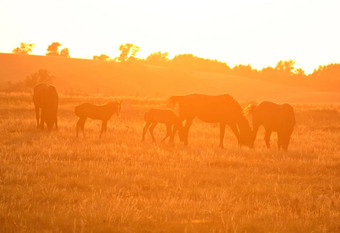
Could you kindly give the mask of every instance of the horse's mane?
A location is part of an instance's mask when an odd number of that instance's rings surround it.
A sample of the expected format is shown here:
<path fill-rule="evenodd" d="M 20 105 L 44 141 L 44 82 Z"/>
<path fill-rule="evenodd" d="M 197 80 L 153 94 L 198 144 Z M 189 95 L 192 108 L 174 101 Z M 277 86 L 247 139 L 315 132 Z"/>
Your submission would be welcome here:
<path fill-rule="evenodd" d="M 256 104 L 249 104 L 248 106 L 243 109 L 243 111 L 244 115 L 245 115 L 247 116 L 252 114 L 254 110 L 257 106 Z"/>
<path fill-rule="evenodd" d="M 167 107 L 173 107 L 177 104 L 175 103 L 178 103 L 182 96 L 172 96 L 168 99 L 167 103 Z"/>

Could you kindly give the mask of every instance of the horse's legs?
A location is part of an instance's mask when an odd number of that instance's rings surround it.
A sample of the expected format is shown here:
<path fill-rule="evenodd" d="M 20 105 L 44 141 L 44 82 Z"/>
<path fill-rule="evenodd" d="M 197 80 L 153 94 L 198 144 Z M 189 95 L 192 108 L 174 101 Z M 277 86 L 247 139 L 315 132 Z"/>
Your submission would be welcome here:
<path fill-rule="evenodd" d="M 81 127 L 82 121 L 83 118 L 79 118 L 76 125 L 76 137 L 78 137 L 78 134 L 79 128 L 83 128 Z"/>
<path fill-rule="evenodd" d="M 167 137 L 172 137 L 172 131 L 171 124 L 166 124 L 166 131 L 167 131 L 165 136 L 162 140 L 162 142 L 166 140 L 165 139 L 169 138 Z"/>
<path fill-rule="evenodd" d="M 252 139 L 252 143 L 253 145 L 256 139 L 257 133 L 257 132 L 259 128 L 260 124 L 253 122 L 253 132 L 252 137 L 251 141 Z"/>
<path fill-rule="evenodd" d="M 172 143 L 174 142 L 174 139 L 177 131 L 179 130 L 177 125 L 175 124 L 172 126 L 170 126 L 170 132 L 171 130 L 170 134 L 171 132 L 170 139 L 169 141 Z"/>
<path fill-rule="evenodd" d="M 77 120 L 76 130 L 76 134 L 77 138 L 78 136 L 79 127 L 83 132 L 83 136 L 84 134 L 84 126 L 86 118 L 79 118 L 78 122 Z"/>
<path fill-rule="evenodd" d="M 142 140 L 141 141 L 143 142 L 145 138 L 145 133 L 146 135 L 147 130 L 151 124 L 151 122 L 146 122 L 145 127 L 144 125 L 143 131 Z"/>
<path fill-rule="evenodd" d="M 85 125 L 86 118 L 84 118 L 82 122 L 81 127 L 83 133 L 83 137 L 85 137 L 84 127 Z"/>
<path fill-rule="evenodd" d="M 40 128 L 39 115 L 39 106 L 38 108 L 35 104 L 35 112 L 36 116 L 37 128 Z"/>
<path fill-rule="evenodd" d="M 220 144 L 219 145 L 222 149 L 223 147 L 223 141 L 225 133 L 225 128 L 226 124 L 224 123 L 220 123 Z"/>
<path fill-rule="evenodd" d="M 238 141 L 239 146 L 241 146 L 240 139 L 240 134 L 237 128 L 236 124 L 229 124 L 229 126 L 232 131 L 236 137 Z"/>
<path fill-rule="evenodd" d="M 106 133 L 107 127 L 107 120 L 103 120 L 102 122 L 102 126 L 100 136 L 101 139 L 102 134 L 105 133 Z"/>
<path fill-rule="evenodd" d="M 55 125 L 57 131 L 58 129 L 57 117 L 55 117 Z"/>
<path fill-rule="evenodd" d="M 282 135 L 281 146 L 284 151 L 287 151 L 289 144 L 291 136 L 291 133 L 287 132 L 281 133 Z"/>
<path fill-rule="evenodd" d="M 265 137 L 264 138 L 267 148 L 270 148 L 270 137 L 272 132 L 273 131 L 269 130 L 266 129 L 265 133 Z"/>
<path fill-rule="evenodd" d="M 40 120 L 39 125 L 40 123 L 39 127 L 40 129 L 44 129 L 45 121 L 45 116 L 43 112 L 43 109 L 41 109 Z"/>
<path fill-rule="evenodd" d="M 152 122 L 152 123 L 149 129 L 150 134 L 152 138 L 153 142 L 156 142 L 155 138 L 153 134 L 153 131 L 154 129 L 157 124 L 157 122 Z"/>
<path fill-rule="evenodd" d="M 277 132 L 277 138 L 278 150 L 282 149 L 280 148 L 283 147 L 283 139 L 284 141 L 283 136 L 285 135 L 281 134 L 283 133 Z"/>
<path fill-rule="evenodd" d="M 193 119 L 192 117 L 191 119 L 187 119 L 185 124 L 184 128 L 183 132 L 184 130 L 184 145 L 188 145 L 188 137 L 189 129 L 192 123 Z"/>

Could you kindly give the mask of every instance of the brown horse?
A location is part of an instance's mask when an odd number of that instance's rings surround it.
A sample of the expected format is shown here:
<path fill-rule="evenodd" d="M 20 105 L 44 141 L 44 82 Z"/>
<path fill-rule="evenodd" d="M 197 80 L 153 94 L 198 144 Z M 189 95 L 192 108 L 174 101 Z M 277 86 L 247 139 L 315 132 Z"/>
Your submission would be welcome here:
<path fill-rule="evenodd" d="M 142 141 L 144 141 L 145 135 L 148 129 L 149 129 L 150 134 L 154 142 L 156 141 L 154 135 L 153 136 L 153 131 L 157 123 L 162 123 L 166 125 L 166 129 L 167 131 L 166 135 L 162 140 L 162 142 L 168 138 L 169 136 L 170 138 L 170 142 L 173 142 L 177 129 L 179 132 L 179 136 L 182 141 L 182 126 L 181 122 L 178 117 L 173 111 L 164 109 L 151 109 L 144 114 L 144 119 L 146 122 L 145 127 L 144 125 L 143 132 Z"/>
<path fill-rule="evenodd" d="M 220 147 L 223 147 L 223 142 L 225 130 L 225 126 L 228 125 L 236 137 L 240 146 L 245 145 L 250 146 L 251 138 L 251 130 L 248 122 L 246 118 L 243 114 L 243 111 L 238 102 L 229 95 L 225 94 L 226 95 L 211 96 L 199 94 L 190 94 L 192 95 L 180 96 L 172 96 L 169 100 L 169 106 L 173 106 L 178 102 L 179 112 L 179 117 L 182 122 L 185 121 L 185 125 L 183 130 L 184 138 L 184 144 L 188 145 L 188 132 L 194 118 L 197 117 L 203 121 L 211 123 L 220 123 Z"/>
<path fill-rule="evenodd" d="M 272 132 L 277 132 L 278 138 L 278 149 L 287 150 L 290 141 L 291 135 L 294 129 L 295 123 L 295 118 L 294 111 L 291 105 L 287 104 L 277 104 L 270 102 L 266 101 L 261 103 L 257 106 L 253 105 L 248 106 L 246 109 L 252 116 L 253 126 L 253 136 L 252 145 L 254 143 L 258 129 L 262 124 L 265 129 L 265 137 L 264 139 L 267 147 L 270 148 L 270 137 Z"/>
<path fill-rule="evenodd" d="M 44 128 L 44 124 L 46 123 L 48 131 L 51 131 L 54 125 L 55 125 L 56 129 L 58 128 L 57 123 L 58 98 L 58 95 L 57 91 L 55 87 L 48 84 L 43 83 L 35 86 L 33 90 L 33 100 L 35 108 L 36 118 L 37 124 L 37 128 L 43 129 Z M 41 117 L 40 114 L 40 108 L 41 110 Z"/>
<path fill-rule="evenodd" d="M 83 132 L 84 135 L 84 127 L 86 119 L 89 118 L 99 120 L 103 121 L 102 122 L 102 126 L 100 136 L 101 137 L 103 133 L 105 133 L 107 129 L 107 122 L 115 112 L 118 116 L 119 115 L 121 108 L 121 102 L 116 101 L 118 102 L 111 102 L 105 105 L 98 106 L 89 103 L 85 103 L 75 107 L 75 113 L 79 118 L 76 128 L 76 134 L 77 138 L 78 136 L 79 127 Z"/>

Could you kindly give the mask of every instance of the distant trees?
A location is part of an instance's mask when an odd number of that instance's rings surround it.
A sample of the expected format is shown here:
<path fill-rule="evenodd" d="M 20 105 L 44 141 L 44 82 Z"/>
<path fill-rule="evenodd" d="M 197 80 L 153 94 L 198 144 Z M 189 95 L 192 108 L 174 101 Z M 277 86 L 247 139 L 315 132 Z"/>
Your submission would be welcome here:
<path fill-rule="evenodd" d="M 70 57 L 69 53 L 69 49 L 67 48 L 62 49 L 59 53 L 59 47 L 63 45 L 58 42 L 54 42 L 48 46 L 46 56 L 60 56 L 69 58 Z"/>
<path fill-rule="evenodd" d="M 110 60 L 110 57 L 109 56 L 105 54 L 100 54 L 102 55 L 96 56 L 97 55 L 93 56 L 93 60 L 106 61 Z"/>
<path fill-rule="evenodd" d="M 293 74 L 295 61 L 293 60 L 290 60 L 286 61 L 279 61 L 276 66 L 275 69 L 276 70 L 282 73 L 284 73 L 288 75 L 289 75 Z"/>
<path fill-rule="evenodd" d="M 38 71 L 32 74 L 27 76 L 23 81 L 25 86 L 31 88 L 40 83 L 51 83 L 54 81 L 55 77 L 48 71 L 44 69 L 39 69 Z"/>
<path fill-rule="evenodd" d="M 273 67 L 269 66 L 258 70 L 248 65 L 239 64 L 231 68 L 226 63 L 219 61 L 195 56 L 192 54 L 181 54 L 177 55 L 171 59 L 168 58 L 169 52 L 156 52 L 152 53 L 144 59 L 137 58 L 136 55 L 140 51 L 140 47 L 131 43 L 126 43 L 119 46 L 120 55 L 112 60 L 107 54 L 102 54 L 93 56 L 93 60 L 102 61 L 115 61 L 123 63 L 128 61 L 130 63 L 137 64 L 140 66 L 132 66 L 135 70 L 143 67 L 143 63 L 157 66 L 161 66 L 184 70 L 213 73 L 222 73 L 250 77 L 273 82 L 283 83 L 291 85 L 304 85 L 316 88 L 320 90 L 330 90 L 339 91 L 340 64 L 331 64 L 324 66 L 320 66 L 311 74 L 307 75 L 303 69 L 299 68 L 295 68 L 295 60 L 281 60 Z M 39 70 L 39 71 L 26 77 L 25 81 L 21 81 L 18 85 L 31 87 L 40 82 L 51 82 L 55 77 L 45 70 Z M 64 48 L 59 51 L 62 43 L 54 42 L 48 46 L 46 56 L 53 56 L 70 57 L 69 48 Z M 22 42 L 19 47 L 13 49 L 11 53 L 18 54 L 30 54 L 35 44 Z"/>
<path fill-rule="evenodd" d="M 166 65 L 169 60 L 168 56 L 168 52 L 163 52 L 165 53 L 159 52 L 155 52 L 151 54 L 145 59 L 146 63 L 154 65 L 160 65 L 158 66 Z"/>
<path fill-rule="evenodd" d="M 32 48 L 36 46 L 35 45 L 34 43 L 26 43 L 22 42 L 19 47 L 13 49 L 12 52 L 12 53 L 16 54 L 27 55 L 32 52 Z"/>
<path fill-rule="evenodd" d="M 67 48 L 65 48 L 60 51 L 60 56 L 70 58 L 69 51 L 69 49 Z"/>
<path fill-rule="evenodd" d="M 225 63 L 215 60 L 207 59 L 195 56 L 192 54 L 179 54 L 181 55 L 176 55 L 170 62 L 172 67 L 182 68 L 193 70 L 208 72 L 224 73 L 230 70 L 230 67 Z"/>
<path fill-rule="evenodd" d="M 135 58 L 136 55 L 139 50 L 140 52 L 140 47 L 136 45 L 130 43 L 126 43 L 119 46 L 119 49 L 121 52 L 120 56 L 116 59 L 120 62 L 124 62 L 132 58 L 132 59 Z"/>
<path fill-rule="evenodd" d="M 59 56 L 59 47 L 62 45 L 58 42 L 53 42 L 52 44 L 48 46 L 46 55 L 49 56 Z"/>

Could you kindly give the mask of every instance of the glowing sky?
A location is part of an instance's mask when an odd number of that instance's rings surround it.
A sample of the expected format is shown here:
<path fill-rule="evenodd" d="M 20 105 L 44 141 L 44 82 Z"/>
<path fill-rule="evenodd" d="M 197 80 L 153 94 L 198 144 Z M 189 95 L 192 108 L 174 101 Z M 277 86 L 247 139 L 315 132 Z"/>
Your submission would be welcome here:
<path fill-rule="evenodd" d="M 179 54 L 192 53 L 197 56 L 219 60 L 227 63 L 231 66 L 238 64 L 249 64 L 256 68 L 274 66 L 280 60 L 292 59 L 296 61 L 296 67 L 304 69 L 307 73 L 311 72 L 320 65 L 340 62 L 340 0 L 332 0 L 211 0 L 207 1 L 193 0 L 172 0 L 167 2 L 158 0 L 95 0 L 61 0 L 57 1 L 41 0 L 0 0 L 0 52 L 9 53 L 22 42 L 35 43 L 33 54 L 42 55 L 46 53 L 47 46 L 53 42 L 61 42 L 63 48 L 69 48 L 71 57 L 91 59 L 93 55 L 106 54 L 112 58 L 118 56 L 119 52 L 118 48 L 120 44 L 129 42 L 141 46 L 141 51 L 136 55 L 143 58 L 147 57 L 150 53 L 160 51 L 169 53 L 169 57 Z"/>

